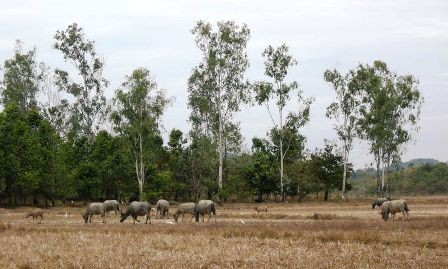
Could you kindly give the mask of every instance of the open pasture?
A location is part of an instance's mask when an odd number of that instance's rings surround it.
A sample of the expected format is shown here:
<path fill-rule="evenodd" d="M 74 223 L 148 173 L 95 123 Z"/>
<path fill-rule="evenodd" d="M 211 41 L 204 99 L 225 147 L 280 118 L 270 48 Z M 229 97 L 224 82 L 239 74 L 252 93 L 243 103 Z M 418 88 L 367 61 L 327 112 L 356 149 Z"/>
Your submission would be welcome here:
<path fill-rule="evenodd" d="M 314 202 L 282 204 L 266 204 L 269 213 L 262 212 L 258 214 L 253 208 L 254 204 L 228 204 L 217 207 L 217 221 L 194 223 L 186 216 L 185 221 L 175 223 L 172 217 L 175 207 L 170 207 L 170 218 L 163 220 L 152 218 L 152 225 L 146 225 L 142 222 L 133 225 L 129 218 L 122 225 L 113 212 L 104 225 L 98 215 L 93 218 L 93 224 L 85 224 L 81 216 L 84 209 L 80 207 L 57 207 L 44 210 L 43 222 L 24 217 L 30 208 L 0 209 L 0 268 L 232 268 L 432 268 L 448 268 L 448 197 L 417 198 L 409 198 L 410 220 L 405 222 L 399 214 L 396 222 L 384 222 L 376 210 L 371 209 L 370 200 L 361 200 L 344 203 L 320 203 Z"/>

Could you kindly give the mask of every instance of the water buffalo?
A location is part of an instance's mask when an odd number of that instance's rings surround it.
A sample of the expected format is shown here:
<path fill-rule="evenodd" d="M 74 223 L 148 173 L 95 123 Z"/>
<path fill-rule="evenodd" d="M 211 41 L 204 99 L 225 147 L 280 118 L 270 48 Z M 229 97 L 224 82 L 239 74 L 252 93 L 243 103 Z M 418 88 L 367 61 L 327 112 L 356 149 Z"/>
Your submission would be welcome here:
<path fill-rule="evenodd" d="M 72 206 L 73 205 L 74 205 L 75 202 L 79 201 L 79 199 L 78 195 L 68 195 L 64 197 L 63 200 L 63 204 L 66 204 L 67 201 L 70 201 Z"/>
<path fill-rule="evenodd" d="M 166 213 L 166 216 L 168 216 L 169 208 L 169 202 L 166 200 L 161 199 L 161 200 L 158 201 L 156 205 L 156 220 L 157 218 L 157 214 L 160 214 L 161 219 L 163 219 Z"/>
<path fill-rule="evenodd" d="M 265 212 L 267 213 L 268 211 L 267 206 L 260 206 L 252 208 L 256 211 L 257 211 L 257 215 L 258 214 L 261 212 Z"/>
<path fill-rule="evenodd" d="M 43 210 L 41 209 L 35 209 L 27 213 L 26 218 L 32 217 L 33 219 L 33 220 L 38 218 L 39 217 L 40 217 L 42 221 L 43 217 Z"/>
<path fill-rule="evenodd" d="M 105 209 L 105 205 L 102 203 L 90 203 L 86 209 L 85 213 L 81 215 L 85 219 L 85 223 L 92 222 L 92 219 L 93 215 L 101 215 L 101 216 L 103 219 L 102 223 L 106 223 L 105 216 L 106 211 Z"/>
<path fill-rule="evenodd" d="M 119 204 L 117 200 L 105 200 L 103 203 L 105 206 L 106 215 L 108 216 L 109 215 L 109 211 L 114 211 L 116 215 L 118 212 L 119 214 Z"/>
<path fill-rule="evenodd" d="M 194 215 L 197 223 L 198 221 L 199 223 L 199 215 L 203 216 L 202 217 L 202 222 L 204 222 L 204 214 L 208 214 L 209 215 L 208 222 L 210 219 L 212 213 L 215 217 L 215 222 L 216 220 L 216 211 L 214 202 L 210 200 L 200 200 L 195 206 L 194 211 Z"/>
<path fill-rule="evenodd" d="M 387 201 L 382 204 L 380 213 L 382 216 L 382 220 L 383 218 L 386 222 L 389 218 L 389 214 L 392 214 L 392 219 L 394 222 L 395 214 L 399 212 L 403 213 L 403 218 L 405 219 L 409 219 L 409 214 L 408 212 L 410 211 L 408 207 L 407 202 L 406 200 L 395 200 L 391 201 Z"/>
<path fill-rule="evenodd" d="M 150 214 L 151 208 L 149 203 L 147 202 L 143 202 L 133 201 L 127 208 L 125 213 L 120 212 L 122 213 L 121 214 L 120 222 L 123 223 L 125 219 L 129 216 L 132 216 L 134 221 L 133 220 L 133 224 L 135 224 L 135 221 L 140 221 L 136 218 L 139 216 L 146 216 L 146 219 L 145 224 L 147 224 L 148 220 L 151 225 Z"/>
<path fill-rule="evenodd" d="M 372 209 L 375 209 L 376 205 L 379 209 L 383 203 L 390 200 L 389 198 L 377 198 L 372 204 Z"/>
<path fill-rule="evenodd" d="M 190 202 L 188 203 L 183 203 L 179 205 L 173 216 L 175 221 L 177 222 L 179 215 L 182 215 L 182 220 L 183 222 L 183 217 L 185 213 L 191 214 L 193 219 L 194 214 L 195 204 L 196 203 Z"/>

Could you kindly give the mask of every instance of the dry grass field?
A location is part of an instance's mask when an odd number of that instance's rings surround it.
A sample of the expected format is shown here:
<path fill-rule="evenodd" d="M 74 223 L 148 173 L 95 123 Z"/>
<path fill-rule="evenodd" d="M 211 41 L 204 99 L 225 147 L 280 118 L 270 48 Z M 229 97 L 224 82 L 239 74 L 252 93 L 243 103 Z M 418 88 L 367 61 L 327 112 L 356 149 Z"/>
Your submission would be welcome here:
<path fill-rule="evenodd" d="M 93 224 L 85 224 L 81 216 L 82 208 L 72 207 L 60 207 L 45 209 L 43 222 L 23 218 L 30 208 L 0 209 L 0 268 L 231 268 L 448 268 L 448 197 L 408 198 L 410 210 L 410 221 L 403 220 L 383 222 L 376 210 L 371 209 L 370 200 L 360 200 L 343 203 L 263 204 L 268 206 L 268 213 L 257 214 L 252 208 L 253 204 L 227 204 L 217 208 L 217 222 L 193 223 L 187 217 L 184 222 L 172 223 L 173 219 L 153 220 L 151 225 L 141 222 L 134 225 L 130 219 L 121 224 L 118 216 L 112 215 L 104 225 L 96 215 Z"/>

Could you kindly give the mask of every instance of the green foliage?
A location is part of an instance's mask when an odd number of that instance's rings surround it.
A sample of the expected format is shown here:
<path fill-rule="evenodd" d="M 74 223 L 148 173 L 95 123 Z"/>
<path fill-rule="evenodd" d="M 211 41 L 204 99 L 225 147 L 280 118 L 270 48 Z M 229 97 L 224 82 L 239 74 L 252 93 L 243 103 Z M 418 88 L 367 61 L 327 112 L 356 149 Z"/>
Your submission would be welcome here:
<path fill-rule="evenodd" d="M 64 60 L 70 62 L 77 70 L 79 75 L 82 79 L 80 83 L 75 82 L 66 71 L 55 69 L 55 83 L 59 90 L 71 94 L 76 100 L 71 108 L 71 125 L 72 131 L 76 134 L 87 136 L 91 141 L 95 132 L 99 129 L 99 125 L 103 122 L 108 111 L 104 94 L 104 89 L 108 86 L 109 82 L 102 76 L 104 62 L 95 50 L 94 42 L 85 38 L 84 30 L 75 23 L 68 26 L 66 30 L 57 31 L 54 37 L 55 41 L 53 47 L 63 53 Z"/>
<path fill-rule="evenodd" d="M 309 180 L 314 183 L 315 187 L 319 190 L 320 188 L 325 192 L 324 201 L 328 200 L 328 196 L 331 191 L 335 189 L 342 190 L 342 181 L 340 180 L 340 176 L 343 171 L 343 157 L 339 155 L 334 152 L 335 146 L 327 144 L 323 150 L 318 150 L 310 155 L 310 159 L 306 162 L 309 162 L 305 165 L 303 170 Z M 353 170 L 351 164 L 348 164 L 347 174 L 348 178 Z M 351 190 L 351 185 L 347 183 L 347 190 Z"/>
<path fill-rule="evenodd" d="M 0 204 L 28 204 L 35 201 L 64 199 L 90 201 L 113 199 L 129 201 L 138 199 L 155 201 L 160 198 L 195 201 L 205 198 L 218 198 L 228 201 L 269 199 L 273 196 L 296 196 L 299 201 L 310 193 L 324 191 L 326 200 L 332 191 L 343 188 L 340 177 L 355 135 L 355 126 L 358 135 L 369 142 L 379 168 L 382 163 L 391 191 L 398 194 L 439 194 L 448 192 L 448 165 L 443 163 L 432 165 L 413 165 L 398 171 L 392 170 L 391 165 L 397 162 L 417 125 L 423 100 L 417 87 L 419 82 L 411 75 L 399 76 L 389 71 L 385 63 L 377 61 L 370 65 L 360 65 L 343 77 L 337 70 L 326 70 L 323 79 L 332 84 L 338 99 L 327 108 L 327 116 L 336 120 L 335 129 L 343 144 L 343 156 L 338 155 L 333 144 L 309 154 L 305 148 L 306 139 L 299 131 L 309 121 L 312 98 L 304 98 L 297 81 L 286 82 L 289 70 L 297 64 L 286 45 L 275 48 L 269 45 L 262 54 L 265 59 L 265 74 L 269 80 L 257 82 L 250 87 L 245 75 L 249 64 L 246 48 L 251 33 L 245 24 L 238 25 L 231 21 L 218 23 L 215 29 L 208 23 L 199 21 L 191 31 L 202 56 L 200 63 L 193 68 L 188 84 L 191 129 L 187 136 L 177 128 L 171 131 L 167 141 L 163 140 L 161 129 L 162 116 L 171 99 L 166 96 L 166 91 L 159 88 L 147 68 L 138 68 L 132 72 L 115 92 L 114 109 L 109 118 L 114 128 L 113 133 L 101 129 L 109 109 L 103 92 L 109 83 L 103 76 L 104 61 L 96 52 L 94 42 L 86 38 L 83 29 L 76 24 L 69 25 L 65 30 L 55 32 L 54 46 L 76 70 L 76 75 L 60 69 L 53 70 L 36 62 L 36 48 L 24 53 L 18 43 L 13 57 L 4 62 L 4 74 L 1 89 L 3 109 L 0 114 Z M 266 138 L 252 138 L 252 152 L 243 151 L 240 127 L 234 116 L 250 98 L 250 90 L 254 91 L 257 104 L 266 106 L 273 124 Z M 372 179 L 379 171 L 356 171 L 353 180 L 357 192 L 374 192 L 376 187 Z M 351 177 L 352 167 L 348 162 L 346 176 Z M 290 105 L 296 108 L 292 111 L 284 111 Z M 273 103 L 277 111 L 270 111 Z"/>
<path fill-rule="evenodd" d="M 304 98 L 302 90 L 298 90 L 298 85 L 297 81 L 293 81 L 289 84 L 284 81 L 291 67 L 295 66 L 297 62 L 289 52 L 289 48 L 284 44 L 277 48 L 268 46 L 262 54 L 265 59 L 265 74 L 274 82 L 263 81 L 255 83 L 253 87 L 255 94 L 255 99 L 259 105 L 265 105 L 268 111 L 274 127 L 271 131 L 271 140 L 276 147 L 278 156 L 280 177 L 280 192 L 284 198 L 284 185 L 288 185 L 290 181 L 284 182 L 284 162 L 287 157 L 290 162 L 301 157 L 303 147 L 304 137 L 298 133 L 299 129 L 305 125 L 309 120 L 310 110 L 310 106 L 314 98 Z M 297 89 L 297 97 L 298 111 L 290 111 L 284 119 L 284 110 L 290 100 L 291 94 Z M 278 121 L 275 120 L 270 108 L 270 101 L 274 101 L 276 105 L 278 114 Z M 288 150 L 291 156 L 288 158 Z"/>
<path fill-rule="evenodd" d="M 51 157 L 53 152 L 53 143 L 57 143 L 57 137 L 53 129 L 43 119 L 36 110 L 32 109 L 27 111 L 23 111 L 14 103 L 10 103 L 0 115 L 0 150 L 3 164 L 0 169 L 2 181 L 5 185 L 1 188 L 9 195 L 14 195 L 19 194 L 23 197 L 42 191 L 47 190 L 51 177 L 51 172 L 54 165 L 54 161 Z"/>
<path fill-rule="evenodd" d="M 343 76 L 335 69 L 333 70 L 326 70 L 324 74 L 324 78 L 327 82 L 331 83 L 336 93 L 336 102 L 331 103 L 327 108 L 326 117 L 335 120 L 334 128 L 342 144 L 344 168 L 342 179 L 342 199 L 345 199 L 347 168 L 346 166 L 349 158 L 349 154 L 352 148 L 353 141 L 356 136 L 356 123 L 357 119 L 356 108 L 359 104 L 359 101 L 353 88 L 348 86 L 351 78 L 349 74 Z"/>
<path fill-rule="evenodd" d="M 389 177 L 389 185 L 392 193 L 407 194 L 446 194 L 448 191 L 448 164 L 444 163 L 433 164 L 435 165 L 427 164 L 410 167 L 403 170 L 395 172 Z"/>
<path fill-rule="evenodd" d="M 45 67 L 41 62 L 40 67 L 36 61 L 36 50 L 35 48 L 27 52 L 23 52 L 22 47 L 22 43 L 17 39 L 13 58 L 5 61 L 4 66 L 4 72 L 3 85 L 1 93 L 2 97 L 2 102 L 4 106 L 14 103 L 22 110 L 25 110 L 37 106 L 36 96 L 42 83 L 43 71 Z"/>
<path fill-rule="evenodd" d="M 216 167 L 218 163 L 218 159 L 216 155 L 216 147 L 212 142 L 210 138 L 205 136 L 198 136 L 194 135 L 190 145 L 186 150 L 184 162 L 187 163 L 186 170 L 186 174 L 188 178 L 187 182 L 190 194 L 197 200 L 200 196 L 204 192 L 211 196 L 217 193 L 218 187 L 216 180 L 217 176 Z"/>
<path fill-rule="evenodd" d="M 159 135 L 158 122 L 170 100 L 165 94 L 165 90 L 159 89 L 156 83 L 151 77 L 149 70 L 144 68 L 140 68 L 133 71 L 131 75 L 127 76 L 120 89 L 117 90 L 114 100 L 116 107 L 111 116 L 116 131 L 126 138 L 128 142 L 134 158 L 136 175 L 139 186 L 139 192 L 142 200 L 144 184 L 146 179 L 145 172 L 146 174 L 145 166 L 148 166 L 152 161 L 153 165 L 159 156 L 163 142 Z"/>
<path fill-rule="evenodd" d="M 190 120 L 193 125 L 193 132 L 210 137 L 217 148 L 219 154 L 218 171 L 218 189 L 222 189 L 224 151 L 237 147 L 239 145 L 229 146 L 225 143 L 240 142 L 239 127 L 232 121 L 234 113 L 240 110 L 241 104 L 248 101 L 248 83 L 244 76 L 249 64 L 246 50 L 246 46 L 250 36 L 250 32 L 246 25 L 239 26 L 231 21 L 217 23 L 217 30 L 215 31 L 210 23 L 199 21 L 191 31 L 195 38 L 195 43 L 202 53 L 202 62 L 194 68 L 188 81 L 189 101 L 188 105 L 191 110 Z"/>
<path fill-rule="evenodd" d="M 246 189 L 256 195 L 258 200 L 263 200 L 263 195 L 267 195 L 277 190 L 278 180 L 276 176 L 278 169 L 278 163 L 277 163 L 273 145 L 265 139 L 253 138 L 252 154 L 250 155 L 244 154 L 240 157 L 239 166 L 241 177 L 246 180 L 247 187 Z"/>
<path fill-rule="evenodd" d="M 411 75 L 399 76 L 395 73 L 390 71 L 385 63 L 380 61 L 376 61 L 371 65 L 359 65 L 357 69 L 350 72 L 351 79 L 348 87 L 359 96 L 359 104 L 356 109 L 359 114 L 357 124 L 359 136 L 370 143 L 370 151 L 374 156 L 377 164 L 378 178 L 379 180 L 379 170 L 399 161 L 405 145 L 411 140 L 411 131 L 417 129 L 417 125 L 420 114 L 420 109 L 423 102 L 423 99 L 418 88 L 418 80 Z M 384 178 L 383 176 L 380 188 L 384 188 Z"/>
<path fill-rule="evenodd" d="M 444 163 L 428 163 L 424 164 L 413 165 L 397 170 L 388 169 L 388 183 L 390 195 L 394 196 L 405 195 L 417 195 L 440 194 L 446 194 L 448 191 L 448 164 Z M 355 192 L 361 194 L 374 194 L 376 191 L 376 185 L 373 180 L 375 177 L 375 171 L 371 169 L 367 171 L 355 171 L 353 180 Z"/>

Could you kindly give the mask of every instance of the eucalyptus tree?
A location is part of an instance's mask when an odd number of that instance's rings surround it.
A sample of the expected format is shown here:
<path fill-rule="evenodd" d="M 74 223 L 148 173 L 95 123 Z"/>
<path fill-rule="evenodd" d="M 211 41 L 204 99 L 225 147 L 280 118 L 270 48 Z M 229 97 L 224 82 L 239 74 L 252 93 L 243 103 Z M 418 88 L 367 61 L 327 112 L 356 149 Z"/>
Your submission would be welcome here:
<path fill-rule="evenodd" d="M 261 55 L 266 58 L 264 62 L 265 68 L 265 75 L 269 77 L 272 81 L 263 81 L 254 83 L 255 98 L 259 105 L 264 105 L 268 112 L 274 128 L 273 132 L 276 136 L 278 152 L 279 169 L 280 177 L 280 191 L 284 201 L 284 159 L 294 141 L 295 136 L 288 133 L 292 130 L 296 132 L 309 121 L 310 106 L 313 102 L 313 98 L 304 98 L 302 90 L 298 89 L 298 84 L 296 80 L 289 83 L 284 81 L 291 67 L 295 66 L 297 62 L 289 52 L 289 48 L 284 44 L 276 48 L 268 46 Z M 285 116 L 285 110 L 294 92 L 297 94 L 297 102 L 293 105 L 298 108 L 297 111 L 291 111 Z M 270 107 L 272 100 L 275 104 L 277 115 L 274 114 Z"/>
<path fill-rule="evenodd" d="M 68 131 L 69 126 L 70 106 L 69 101 L 65 98 L 64 94 L 55 86 L 55 77 L 51 69 L 42 65 L 42 85 L 40 90 L 39 99 L 41 100 L 39 103 L 40 108 L 43 115 L 51 124 L 57 132 L 61 137 L 65 137 Z"/>
<path fill-rule="evenodd" d="M 244 76 L 249 64 L 246 50 L 246 46 L 250 36 L 250 31 L 246 25 L 239 26 L 232 21 L 218 22 L 216 31 L 210 23 L 199 21 L 191 31 L 195 38 L 195 42 L 202 54 L 202 61 L 194 68 L 188 81 L 189 99 L 189 106 L 192 111 L 190 117 L 194 131 L 209 136 L 217 144 L 219 161 L 218 168 L 218 192 L 222 191 L 223 167 L 223 161 L 225 149 L 225 141 L 230 135 L 229 130 L 239 131 L 233 120 L 234 113 L 240 110 L 240 105 L 248 100 L 248 83 Z"/>
<path fill-rule="evenodd" d="M 330 118 L 335 120 L 334 128 L 337 133 L 339 139 L 342 143 L 343 159 L 342 188 L 341 196 L 342 200 L 345 200 L 347 173 L 347 166 L 349 155 L 353 145 L 353 141 L 356 136 L 356 108 L 358 101 L 354 92 L 351 92 L 348 86 L 351 78 L 350 74 L 343 75 L 335 69 L 333 70 L 326 70 L 324 73 L 324 79 L 332 85 L 336 95 L 336 101 L 331 103 L 327 108 L 326 117 Z"/>
<path fill-rule="evenodd" d="M 356 92 L 360 99 L 360 103 L 358 107 L 359 117 L 357 126 L 360 136 L 368 141 L 370 145 L 370 150 L 375 159 L 377 170 L 377 181 L 379 191 L 384 192 L 385 184 L 385 169 L 392 163 L 398 162 L 405 149 L 406 144 L 412 139 L 412 132 L 418 130 L 418 122 L 423 98 L 418 88 L 419 81 L 412 75 L 407 75 L 399 76 L 394 72 L 390 72 L 385 62 L 380 61 L 375 61 L 372 65 L 364 64 L 360 64 L 356 70 L 352 71 L 352 78 L 349 85 Z"/>
<path fill-rule="evenodd" d="M 132 74 L 126 77 L 120 88 L 116 91 L 114 101 L 115 109 L 111 115 L 115 130 L 127 139 L 131 147 L 134 159 L 136 177 L 138 182 L 140 199 L 143 199 L 143 191 L 145 180 L 145 167 L 148 162 L 148 148 L 151 142 L 151 137 L 159 133 L 159 122 L 164 111 L 167 106 L 171 101 L 166 95 L 165 90 L 159 88 L 157 84 L 151 76 L 149 70 L 145 68 L 138 68 L 132 72 Z"/>
<path fill-rule="evenodd" d="M 91 142 L 100 125 L 105 119 L 107 112 L 106 99 L 104 95 L 104 89 L 110 84 L 103 76 L 104 60 L 96 53 L 94 41 L 85 38 L 84 30 L 75 23 L 73 23 L 64 30 L 57 31 L 54 37 L 55 39 L 54 48 L 62 52 L 65 61 L 71 63 L 76 69 L 81 80 L 76 83 L 71 75 L 66 71 L 59 69 L 55 69 L 55 83 L 60 91 L 66 92 L 74 97 L 75 101 L 72 107 L 71 123 L 72 127 L 80 130 L 71 130 L 78 134 L 87 136 Z"/>
<path fill-rule="evenodd" d="M 36 49 L 34 48 L 26 52 L 23 51 L 21 41 L 17 39 L 13 58 L 9 59 L 4 62 L 3 75 L 3 79 L 1 87 L 1 96 L 3 105 L 6 106 L 11 103 L 15 103 L 23 111 L 28 109 L 37 105 L 36 97 L 42 84 L 42 79 L 44 68 L 43 63 L 38 63 L 36 59 Z"/>

